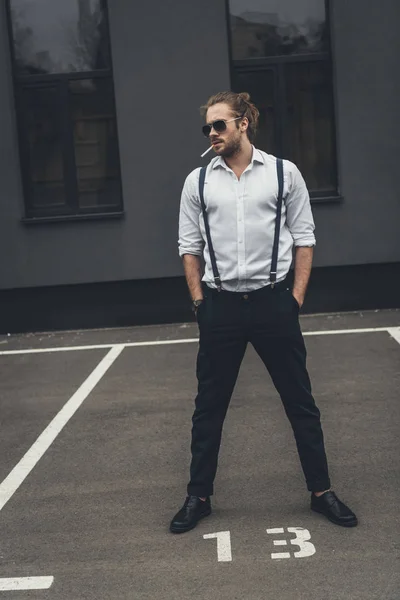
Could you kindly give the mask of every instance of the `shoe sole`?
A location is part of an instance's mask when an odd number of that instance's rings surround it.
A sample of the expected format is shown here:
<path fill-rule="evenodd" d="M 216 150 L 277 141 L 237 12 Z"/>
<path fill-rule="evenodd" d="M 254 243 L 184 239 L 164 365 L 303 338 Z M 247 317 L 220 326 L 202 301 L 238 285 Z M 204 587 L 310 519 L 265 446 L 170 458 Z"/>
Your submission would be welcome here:
<path fill-rule="evenodd" d="M 196 522 L 190 526 L 185 528 L 174 528 L 170 525 L 170 532 L 176 534 L 184 533 L 191 530 L 195 528 L 200 520 L 210 515 L 212 511 L 211 508 L 209 510 L 200 515 Z"/>
<path fill-rule="evenodd" d="M 311 510 L 319 514 L 321 514 L 331 522 L 339 526 L 346 527 L 354 527 L 358 525 L 358 522 L 357 517 L 355 520 L 346 522 L 339 522 L 330 517 L 324 513 L 324 512 L 313 507 L 311 507 Z"/>

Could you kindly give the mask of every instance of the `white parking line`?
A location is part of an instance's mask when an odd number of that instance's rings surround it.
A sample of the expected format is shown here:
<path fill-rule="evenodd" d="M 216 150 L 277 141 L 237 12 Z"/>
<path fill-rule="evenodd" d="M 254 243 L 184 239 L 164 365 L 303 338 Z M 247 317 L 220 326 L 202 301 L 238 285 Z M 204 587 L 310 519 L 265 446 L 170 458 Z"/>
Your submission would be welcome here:
<path fill-rule="evenodd" d="M 53 442 L 64 427 L 81 405 L 124 349 L 124 345 L 115 345 L 101 361 L 89 376 L 63 407 L 46 428 L 19 462 L 0 485 L 0 511 L 1 511 Z"/>
<path fill-rule="evenodd" d="M 350 334 L 368 333 L 383 332 L 387 332 L 389 328 L 385 327 L 380 327 L 378 328 L 366 328 L 354 329 L 332 330 L 327 330 L 308 332 L 303 332 L 303 336 L 327 335 Z"/>
<path fill-rule="evenodd" d="M 12 355 L 33 354 L 87 350 L 107 349 L 119 346 L 124 348 L 169 345 L 192 343 L 198 343 L 198 337 L 174 340 L 165 340 L 138 342 L 132 342 L 117 344 L 112 343 L 108 344 L 87 345 L 77 346 L 56 347 L 0 351 L 0 355 Z M 342 329 L 338 330 L 328 330 L 303 332 L 303 336 L 318 336 L 329 335 L 352 334 L 370 333 L 381 332 L 389 332 L 398 342 L 400 337 L 400 327 L 396 328 L 390 327 L 378 327 L 376 328 Z"/>
<path fill-rule="evenodd" d="M 47 353 L 68 351 L 87 350 L 107 349 L 114 347 L 116 344 L 110 343 L 111 344 L 87 345 L 83 346 L 61 347 L 34 349 L 30 349 L 6 351 L 1 351 L 0 355 L 9 355 L 28 354 Z M 118 344 L 124 347 L 131 347 L 152 346 L 176 344 L 193 343 L 198 342 L 198 338 L 186 338 L 188 339 L 171 340 L 153 341 L 126 343 Z"/>
<path fill-rule="evenodd" d="M 396 327 L 398 328 L 388 328 L 388 332 L 400 345 L 400 327 Z"/>
<path fill-rule="evenodd" d="M 13 591 L 47 589 L 49 589 L 53 583 L 55 577 L 24 577 L 20 578 L 0 578 L 0 591 Z"/>

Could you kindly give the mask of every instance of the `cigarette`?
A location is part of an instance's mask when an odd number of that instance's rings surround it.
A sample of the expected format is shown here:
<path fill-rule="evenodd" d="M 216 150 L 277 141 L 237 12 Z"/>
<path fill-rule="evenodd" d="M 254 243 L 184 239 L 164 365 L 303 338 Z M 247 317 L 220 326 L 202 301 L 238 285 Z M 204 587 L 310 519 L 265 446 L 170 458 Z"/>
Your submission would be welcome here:
<path fill-rule="evenodd" d="M 201 156 L 202 159 L 209 151 L 213 149 L 213 146 L 210 146 Z"/>

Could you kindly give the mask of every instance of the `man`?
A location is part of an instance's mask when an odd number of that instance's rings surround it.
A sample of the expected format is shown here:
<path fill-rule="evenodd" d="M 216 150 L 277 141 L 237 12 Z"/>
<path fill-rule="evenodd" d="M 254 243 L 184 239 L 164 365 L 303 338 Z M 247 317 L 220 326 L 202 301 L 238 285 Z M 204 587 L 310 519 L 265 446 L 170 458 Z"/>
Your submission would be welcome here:
<path fill-rule="evenodd" d="M 247 343 L 251 343 L 269 371 L 292 426 L 302 467 L 311 497 L 311 509 L 324 515 L 335 524 L 348 527 L 357 525 L 357 517 L 331 490 L 319 411 L 312 396 L 310 382 L 306 367 L 306 352 L 299 324 L 299 310 L 303 303 L 310 275 L 315 242 L 313 221 L 308 193 L 303 178 L 295 165 L 287 160 L 281 161 L 253 147 L 259 113 L 247 93 L 222 92 L 210 98 L 202 109 L 207 121 L 202 132 L 208 137 L 216 154 L 201 177 L 198 168 L 187 177 L 182 193 L 179 226 L 179 250 L 198 322 L 200 336 L 197 363 L 198 392 L 193 418 L 190 477 L 185 504 L 170 523 L 170 532 L 183 533 L 195 527 L 200 519 L 211 513 L 210 497 L 213 491 L 223 424 Z M 294 284 L 292 292 L 285 280 L 291 265 L 293 244 L 295 248 Z M 205 260 L 205 272 L 202 278 L 201 256 Z"/>

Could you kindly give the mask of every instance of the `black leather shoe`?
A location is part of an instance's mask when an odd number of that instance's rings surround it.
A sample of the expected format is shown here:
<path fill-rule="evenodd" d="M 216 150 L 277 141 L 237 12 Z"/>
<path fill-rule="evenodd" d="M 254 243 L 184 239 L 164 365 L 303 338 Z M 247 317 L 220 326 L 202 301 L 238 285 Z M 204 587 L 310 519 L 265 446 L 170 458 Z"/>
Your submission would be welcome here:
<path fill-rule="evenodd" d="M 170 523 L 170 531 L 173 533 L 183 533 L 195 528 L 199 520 L 211 514 L 211 505 L 209 497 L 204 501 L 196 496 L 189 495 L 186 500 L 183 506 Z"/>
<path fill-rule="evenodd" d="M 358 521 L 356 516 L 345 504 L 341 502 L 333 491 L 328 491 L 319 497 L 312 493 L 311 498 L 311 509 L 316 512 L 320 513 L 327 517 L 332 522 L 338 525 L 346 527 L 353 527 L 357 525 Z"/>

